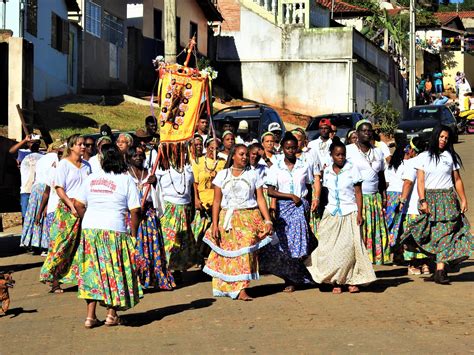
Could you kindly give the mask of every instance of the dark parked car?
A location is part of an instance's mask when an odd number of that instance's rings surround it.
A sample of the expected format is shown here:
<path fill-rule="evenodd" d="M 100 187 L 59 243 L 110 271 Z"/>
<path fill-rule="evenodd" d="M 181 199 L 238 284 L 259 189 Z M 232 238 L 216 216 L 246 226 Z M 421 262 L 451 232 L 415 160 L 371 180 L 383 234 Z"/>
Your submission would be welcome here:
<path fill-rule="evenodd" d="M 363 118 L 362 114 L 355 112 L 350 113 L 334 113 L 325 115 L 321 115 L 313 117 L 310 122 L 306 130 L 307 135 L 309 141 L 319 138 L 319 124 L 320 120 L 325 118 L 331 120 L 331 123 L 337 127 L 337 131 L 336 135 L 344 142 L 347 134 L 349 130 L 354 129 L 357 122 Z"/>
<path fill-rule="evenodd" d="M 282 120 L 275 110 L 265 105 L 247 105 L 245 106 L 234 106 L 225 108 L 215 113 L 213 119 L 218 136 L 222 135 L 222 127 L 225 122 L 228 121 L 234 126 L 234 131 L 236 132 L 240 122 L 244 120 L 248 122 L 249 132 L 251 136 L 259 141 L 262 134 L 268 131 L 269 124 L 274 123 L 278 123 L 282 129 L 282 136 L 286 130 Z"/>
<path fill-rule="evenodd" d="M 409 140 L 413 137 L 420 137 L 428 141 L 434 128 L 435 127 L 441 124 L 451 127 L 455 135 L 453 141 L 458 142 L 457 122 L 452 112 L 448 107 L 440 105 L 423 105 L 421 106 L 415 106 L 407 110 L 406 114 L 400 122 L 398 126 L 397 134 L 405 134 Z"/>

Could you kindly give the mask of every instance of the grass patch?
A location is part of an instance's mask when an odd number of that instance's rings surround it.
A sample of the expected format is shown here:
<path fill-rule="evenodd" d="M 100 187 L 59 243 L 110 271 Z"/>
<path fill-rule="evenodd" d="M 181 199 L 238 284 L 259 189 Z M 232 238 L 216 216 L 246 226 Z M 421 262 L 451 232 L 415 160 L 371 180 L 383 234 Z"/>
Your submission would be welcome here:
<path fill-rule="evenodd" d="M 75 133 L 85 134 L 98 133 L 99 127 L 103 124 L 108 124 L 113 130 L 126 131 L 133 131 L 139 128 L 144 128 L 144 121 L 146 116 L 150 115 L 150 107 L 135 104 L 123 101 L 122 97 L 80 96 L 57 98 L 36 104 L 36 111 L 50 132 L 53 139 L 64 139 Z"/>

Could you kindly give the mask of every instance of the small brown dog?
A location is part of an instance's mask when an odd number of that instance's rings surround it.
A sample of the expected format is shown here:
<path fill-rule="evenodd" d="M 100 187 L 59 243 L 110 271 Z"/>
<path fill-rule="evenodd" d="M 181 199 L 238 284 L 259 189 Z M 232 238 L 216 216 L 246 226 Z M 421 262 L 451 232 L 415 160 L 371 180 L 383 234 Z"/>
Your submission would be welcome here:
<path fill-rule="evenodd" d="M 12 275 L 12 271 L 8 272 L 4 272 L 0 273 L 0 299 L 1 305 L 0 314 L 3 315 L 8 311 L 10 303 L 9 291 L 9 287 L 10 288 L 14 287 L 15 282 L 13 279 Z"/>

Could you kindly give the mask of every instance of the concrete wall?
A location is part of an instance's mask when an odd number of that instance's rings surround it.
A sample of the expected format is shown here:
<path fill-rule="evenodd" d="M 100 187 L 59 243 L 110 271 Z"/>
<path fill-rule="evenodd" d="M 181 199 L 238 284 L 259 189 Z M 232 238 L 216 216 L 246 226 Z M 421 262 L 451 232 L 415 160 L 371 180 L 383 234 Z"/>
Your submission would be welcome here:
<path fill-rule="evenodd" d="M 23 107 L 24 97 L 23 84 L 24 76 L 23 59 L 23 38 L 13 37 L 8 39 L 9 51 L 9 59 L 8 77 L 9 81 L 8 96 L 8 137 L 20 141 L 22 138 L 22 125 L 17 113 L 16 103 Z"/>
<path fill-rule="evenodd" d="M 185 47 L 188 43 L 190 39 L 190 22 L 195 22 L 198 26 L 198 44 L 197 48 L 199 52 L 204 55 L 207 55 L 208 51 L 208 26 L 206 17 L 195 0 L 178 0 L 176 3 L 176 13 L 180 20 L 180 36 L 179 43 L 181 47 Z M 163 14 L 162 28 L 163 40 L 164 38 L 164 0 L 143 0 L 143 36 L 150 38 L 154 38 L 154 30 L 153 9 L 155 8 L 161 10 Z"/>
<path fill-rule="evenodd" d="M 68 78 L 67 68 L 68 54 L 63 53 L 51 47 L 51 17 L 53 12 L 64 20 L 67 20 L 67 8 L 64 1 L 58 1 L 38 0 L 37 37 L 25 31 L 24 38 L 34 44 L 34 86 L 33 97 L 35 101 L 42 101 L 48 98 L 77 92 L 76 88 L 68 85 L 67 76 Z"/>
<path fill-rule="evenodd" d="M 127 76 L 127 30 L 125 23 L 127 16 L 127 10 L 126 1 L 122 0 L 94 0 L 93 2 L 101 6 L 102 18 L 102 29 L 101 38 L 94 36 L 86 31 L 85 20 L 86 20 L 85 11 L 86 0 L 80 0 L 78 3 L 82 11 L 81 25 L 84 29 L 82 45 L 83 49 L 82 64 L 82 90 L 86 91 L 95 92 L 114 90 L 123 90 L 126 88 Z M 124 46 L 117 48 L 119 61 L 119 74 L 118 78 L 111 77 L 110 73 L 111 53 L 111 44 L 103 38 L 103 32 L 104 10 L 112 15 L 124 21 Z"/>
<path fill-rule="evenodd" d="M 474 54 L 458 51 L 449 51 L 447 52 L 441 52 L 440 55 L 442 63 L 443 69 L 443 76 L 444 74 L 443 82 L 445 89 L 449 88 L 455 91 L 455 80 L 456 72 L 460 71 L 465 73 L 467 79 L 472 86 L 474 83 Z"/>

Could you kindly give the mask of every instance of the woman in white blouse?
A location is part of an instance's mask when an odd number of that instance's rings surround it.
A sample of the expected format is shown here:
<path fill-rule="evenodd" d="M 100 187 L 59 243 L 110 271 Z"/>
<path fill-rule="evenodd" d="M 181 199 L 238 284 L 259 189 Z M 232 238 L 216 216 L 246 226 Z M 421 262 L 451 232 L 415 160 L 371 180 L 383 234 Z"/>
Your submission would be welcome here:
<path fill-rule="evenodd" d="M 273 227 L 263 193 L 263 182 L 256 170 L 248 167 L 248 148 L 242 144 L 238 144 L 232 149 L 226 168 L 218 173 L 213 181 L 214 193 L 212 228 L 208 230 L 204 240 L 212 249 L 203 271 L 213 277 L 212 284 L 214 296 L 225 296 L 245 301 L 253 300 L 245 291 L 251 281 L 259 278 L 257 256 L 255 252 L 271 242 L 269 235 L 273 232 Z"/>
<path fill-rule="evenodd" d="M 308 225 L 310 206 L 306 196 L 311 196 L 308 186 L 313 185 L 314 192 L 311 210 L 315 211 L 318 207 L 321 185 L 318 171 L 314 170 L 311 164 L 301 158 L 297 158 L 298 140 L 292 133 L 286 132 L 281 141 L 284 157 L 272 165 L 267 175 L 268 195 L 277 199 L 276 224 L 276 230 L 280 243 L 280 249 L 292 258 L 301 259 L 309 255 L 315 243 L 315 238 Z M 295 285 L 287 280 L 284 292 L 291 292 L 295 291 Z"/>
<path fill-rule="evenodd" d="M 433 131 L 428 150 L 420 155 L 417 168 L 417 175 L 419 202 L 419 209 L 422 214 L 409 225 L 407 233 L 411 234 L 417 244 L 421 249 L 435 258 L 436 264 L 436 271 L 428 280 L 441 284 L 450 284 L 445 267 L 448 263 L 453 268 L 457 267 L 461 261 L 468 259 L 471 253 L 472 237 L 469 224 L 464 214 L 468 209 L 468 204 L 459 170 L 462 163 L 459 155 L 455 152 L 453 144 L 454 140 L 454 134 L 448 126 L 439 126 Z"/>
<path fill-rule="evenodd" d="M 333 164 L 324 169 L 323 178 L 323 184 L 328 190 L 328 201 L 319 226 L 318 235 L 318 247 L 312 254 L 307 266 L 315 282 L 333 284 L 333 294 L 340 294 L 343 286 L 347 285 L 349 293 L 359 293 L 358 285 L 366 284 L 374 281 L 376 277 L 361 237 L 360 228 L 363 222 L 362 211 L 362 177 L 357 167 L 346 161 L 346 147 L 337 137 L 330 146 L 330 152 Z"/>
<path fill-rule="evenodd" d="M 59 163 L 56 170 L 54 181 L 54 187 L 60 200 L 55 212 L 50 231 L 50 237 L 51 241 L 48 252 L 48 255 L 40 271 L 40 280 L 43 282 L 51 282 L 52 287 L 50 292 L 57 293 L 61 293 L 60 282 L 65 283 L 73 283 L 77 282 L 76 277 L 77 267 L 73 267 L 73 260 L 79 243 L 80 235 L 80 220 L 79 215 L 74 205 L 74 201 L 81 190 L 82 185 L 87 177 L 91 172 L 90 165 L 81 158 L 85 149 L 84 139 L 80 134 L 75 134 L 68 138 L 66 150 L 62 159 Z"/>
<path fill-rule="evenodd" d="M 162 192 L 164 203 L 163 209 L 164 213 L 160 220 L 164 242 L 165 250 L 169 269 L 174 271 L 173 275 L 177 284 L 182 283 L 182 276 L 181 272 L 200 262 L 199 254 L 197 250 L 196 243 L 192 231 L 191 223 L 193 218 L 191 205 L 193 190 L 194 178 L 193 171 L 190 165 L 186 164 L 180 169 L 176 169 L 171 166 L 166 170 L 157 170 L 156 174 L 159 186 Z"/>
<path fill-rule="evenodd" d="M 362 120 L 357 123 L 356 128 L 358 136 L 358 143 L 347 145 L 347 160 L 357 167 L 361 173 L 362 178 L 363 212 L 364 223 L 362 229 L 362 236 L 372 262 L 377 265 L 391 263 L 391 253 L 385 218 L 383 210 L 386 204 L 386 194 L 385 190 L 386 186 L 384 174 L 384 159 L 382 151 L 371 144 L 372 137 L 374 132 L 371 122 L 367 120 Z"/>

